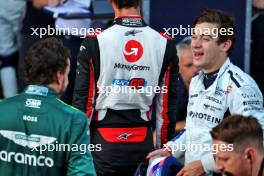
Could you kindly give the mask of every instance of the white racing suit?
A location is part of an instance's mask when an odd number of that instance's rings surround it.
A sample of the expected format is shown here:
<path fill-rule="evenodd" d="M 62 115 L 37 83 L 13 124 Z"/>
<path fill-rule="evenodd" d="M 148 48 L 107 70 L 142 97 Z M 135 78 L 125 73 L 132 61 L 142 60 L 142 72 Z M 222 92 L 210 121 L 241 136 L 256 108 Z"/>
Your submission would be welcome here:
<path fill-rule="evenodd" d="M 201 71 L 195 76 L 192 79 L 190 86 L 189 99 L 187 111 L 186 126 L 182 132 L 171 141 L 167 143 L 168 147 L 172 150 L 173 155 L 178 158 L 185 153 L 185 166 L 196 160 L 201 160 L 204 169 L 207 174 L 210 174 L 210 171 L 216 171 L 213 153 L 211 150 L 211 145 L 212 139 L 209 133 L 213 127 L 217 126 L 227 115 L 239 114 L 239 115 L 256 117 L 262 126 L 264 125 L 263 97 L 257 85 L 253 79 L 239 68 L 231 63 L 228 58 L 220 69 L 217 77 L 213 84 L 209 88 L 205 90 L 203 82 L 204 75 Z"/>

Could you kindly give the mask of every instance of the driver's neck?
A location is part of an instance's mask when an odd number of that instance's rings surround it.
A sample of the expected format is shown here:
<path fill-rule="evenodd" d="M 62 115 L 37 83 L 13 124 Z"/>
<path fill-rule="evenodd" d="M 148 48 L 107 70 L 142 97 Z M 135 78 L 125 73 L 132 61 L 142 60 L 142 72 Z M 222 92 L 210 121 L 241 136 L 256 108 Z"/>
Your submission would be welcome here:
<path fill-rule="evenodd" d="M 202 68 L 202 71 L 205 73 L 211 73 L 216 71 L 220 69 L 224 64 L 228 58 L 229 57 L 220 57 L 217 59 L 215 59 L 219 61 L 212 66 L 209 67 L 211 68 Z"/>
<path fill-rule="evenodd" d="M 121 8 L 123 9 L 119 9 L 115 11 L 115 18 L 126 16 L 141 16 L 140 9 L 138 8 L 129 8 L 125 9 L 127 8 Z"/>
<path fill-rule="evenodd" d="M 263 156 L 263 154 L 261 158 L 261 156 L 257 157 L 257 158 L 256 162 L 252 163 L 252 167 L 251 165 L 252 169 L 252 176 L 258 176 L 259 172 L 263 172 L 262 170 L 263 164 L 263 159 L 264 161 Z M 263 173 L 260 174 L 262 175 Z"/>
<path fill-rule="evenodd" d="M 59 95 L 60 91 L 60 86 L 56 83 L 52 83 L 47 85 L 49 86 L 47 87 L 54 89 Z"/>

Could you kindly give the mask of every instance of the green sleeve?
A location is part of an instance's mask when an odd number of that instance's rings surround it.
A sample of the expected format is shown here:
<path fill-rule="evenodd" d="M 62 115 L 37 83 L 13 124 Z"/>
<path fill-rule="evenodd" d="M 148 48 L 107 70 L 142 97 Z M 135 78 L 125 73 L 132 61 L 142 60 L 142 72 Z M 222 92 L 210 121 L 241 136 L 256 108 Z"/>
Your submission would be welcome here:
<path fill-rule="evenodd" d="M 70 151 L 68 159 L 67 176 L 96 176 L 96 174 L 91 153 L 87 148 L 89 147 L 87 147 L 90 143 L 90 137 L 88 125 L 87 121 L 87 117 L 82 113 L 77 113 L 75 117 L 72 121 L 70 133 L 70 138 L 69 142 L 72 147 L 71 151 Z M 79 147 L 78 150 L 77 149 L 76 151 L 77 147 Z"/>

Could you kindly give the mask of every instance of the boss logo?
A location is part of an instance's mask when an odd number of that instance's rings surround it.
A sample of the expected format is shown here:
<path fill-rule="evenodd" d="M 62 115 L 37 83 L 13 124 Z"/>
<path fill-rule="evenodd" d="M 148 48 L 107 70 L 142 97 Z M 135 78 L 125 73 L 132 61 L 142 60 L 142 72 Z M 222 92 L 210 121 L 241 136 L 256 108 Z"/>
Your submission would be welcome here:
<path fill-rule="evenodd" d="M 37 122 L 38 120 L 38 118 L 36 117 L 25 115 L 24 114 L 23 119 L 24 121 Z"/>

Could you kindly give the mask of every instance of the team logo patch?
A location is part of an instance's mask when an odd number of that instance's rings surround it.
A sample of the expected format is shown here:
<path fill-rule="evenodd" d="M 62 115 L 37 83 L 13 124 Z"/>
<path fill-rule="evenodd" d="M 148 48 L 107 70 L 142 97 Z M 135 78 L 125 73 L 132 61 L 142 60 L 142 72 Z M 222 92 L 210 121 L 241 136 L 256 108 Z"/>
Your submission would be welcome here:
<path fill-rule="evenodd" d="M 16 144 L 23 146 L 23 147 L 34 148 L 38 147 L 42 145 L 50 144 L 56 141 L 56 138 L 48 136 L 38 135 L 33 134 L 29 135 L 26 134 L 22 132 L 12 131 L 4 130 L 0 130 L 0 133 L 3 137 L 8 139 L 12 141 Z"/>
<path fill-rule="evenodd" d="M 138 33 L 143 32 L 139 30 L 134 30 L 136 29 L 129 31 L 128 30 L 125 34 L 125 36 L 129 36 L 130 35 L 134 36 Z"/>
<path fill-rule="evenodd" d="M 227 89 L 227 93 L 231 93 L 233 89 L 232 85 L 228 85 Z"/>
<path fill-rule="evenodd" d="M 127 42 L 124 48 L 123 55 L 124 53 L 125 59 L 129 62 L 136 62 L 142 57 L 143 53 L 143 49 L 142 45 L 137 41 L 135 40 L 131 40 Z"/>
<path fill-rule="evenodd" d="M 25 103 L 26 108 L 27 107 L 34 108 L 40 108 L 41 104 L 41 100 L 31 99 L 27 99 Z"/>
<path fill-rule="evenodd" d="M 140 78 L 134 78 L 130 80 L 122 79 L 114 79 L 112 82 L 113 85 L 124 86 L 128 86 L 132 88 L 139 89 L 143 88 L 143 87 L 147 86 L 147 81 L 144 80 L 146 79 Z"/>
<path fill-rule="evenodd" d="M 127 140 L 130 136 L 134 135 L 131 133 L 124 133 L 120 135 L 116 138 L 119 140 Z"/>

